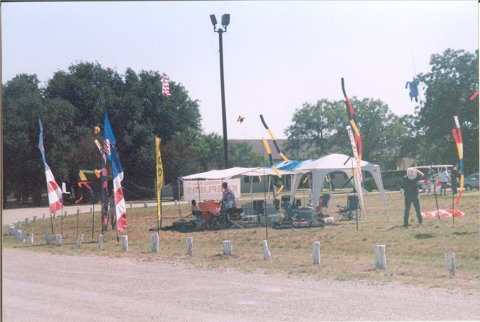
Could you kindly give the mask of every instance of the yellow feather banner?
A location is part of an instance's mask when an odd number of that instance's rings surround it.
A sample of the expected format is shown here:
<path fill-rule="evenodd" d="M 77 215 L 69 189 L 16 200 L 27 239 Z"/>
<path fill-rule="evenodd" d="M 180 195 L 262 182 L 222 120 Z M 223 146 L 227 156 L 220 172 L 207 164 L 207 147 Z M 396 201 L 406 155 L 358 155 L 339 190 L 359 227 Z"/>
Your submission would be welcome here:
<path fill-rule="evenodd" d="M 163 166 L 161 156 L 160 147 L 161 139 L 157 137 L 155 137 L 156 165 L 156 170 L 157 174 L 156 178 L 157 202 L 157 217 L 158 225 L 160 225 L 161 217 L 161 193 L 163 186 Z"/>
<path fill-rule="evenodd" d="M 267 152 L 267 154 L 271 155 L 271 150 L 269 145 L 266 139 L 267 138 L 262 138 L 263 140 L 263 142 Z"/>

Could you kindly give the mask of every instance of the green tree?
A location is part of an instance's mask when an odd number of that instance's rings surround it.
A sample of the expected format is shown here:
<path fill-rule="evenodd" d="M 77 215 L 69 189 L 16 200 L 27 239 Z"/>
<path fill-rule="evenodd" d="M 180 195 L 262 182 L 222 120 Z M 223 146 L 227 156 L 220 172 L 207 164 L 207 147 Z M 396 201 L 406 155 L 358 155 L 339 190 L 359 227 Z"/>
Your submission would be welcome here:
<path fill-rule="evenodd" d="M 424 83 L 426 88 L 425 95 L 426 99 L 424 104 L 419 107 L 415 115 L 416 121 L 411 124 L 411 129 L 417 142 L 416 148 L 414 152 L 416 159 L 425 164 L 442 164 L 446 163 L 453 164 L 459 163 L 456 151 L 456 146 L 451 131 L 454 126 L 454 115 L 458 116 L 462 128 L 465 166 L 466 174 L 479 170 L 479 140 L 478 98 L 472 102 L 468 99 L 478 88 L 478 68 L 479 64 L 478 57 L 478 50 L 474 53 L 470 53 L 463 50 L 446 49 L 442 54 L 433 54 L 430 61 L 431 69 L 429 73 L 419 75 L 419 80 Z"/>
<path fill-rule="evenodd" d="M 6 193 L 14 192 L 18 201 L 24 201 L 33 196 L 34 204 L 39 204 L 41 200 L 41 193 L 46 193 L 46 188 L 44 168 L 40 152 L 38 148 L 39 132 L 38 117 L 42 120 L 44 130 L 43 135 L 46 160 L 57 181 L 67 181 L 69 177 L 69 171 L 71 167 L 69 155 L 71 151 L 72 143 L 68 134 L 72 128 L 74 107 L 63 99 L 44 99 L 36 76 L 22 74 L 7 82 L 4 88 L 4 126 L 5 132 L 4 141 L 5 161 L 4 159 Z"/>
<path fill-rule="evenodd" d="M 407 136 L 407 127 L 402 123 L 400 118 L 392 112 L 386 104 L 380 100 L 368 99 L 363 99 L 360 101 L 356 100 L 352 101 L 355 107 L 357 124 L 361 133 L 363 144 L 363 159 L 375 163 L 380 164 L 384 170 L 391 169 L 396 169 L 396 160 L 401 154 L 401 149 Z"/>
<path fill-rule="evenodd" d="M 128 68 L 124 76 L 109 68 L 105 68 L 97 63 L 82 62 L 69 67 L 67 71 L 56 72 L 43 88 L 35 75 L 19 75 L 4 85 L 5 169 L 5 192 L 15 192 L 19 199 L 25 199 L 33 195 L 37 199 L 45 189 L 43 167 L 38 149 L 38 117 L 41 116 L 44 126 L 44 137 L 47 161 L 57 181 L 77 181 L 80 168 L 90 170 L 100 167 L 100 155 L 93 142 L 95 138 L 93 131 L 94 125 L 103 128 L 104 112 L 108 111 L 110 121 L 117 140 L 117 148 L 125 174 L 125 185 L 131 184 L 132 189 L 126 189 L 127 199 L 138 196 L 134 187 L 154 190 L 155 176 L 154 137 L 159 136 L 165 146 L 166 157 L 176 159 L 168 155 L 169 148 L 178 148 L 193 164 L 167 168 L 165 178 L 176 181 L 176 176 L 185 175 L 188 168 L 200 169 L 195 143 L 189 136 L 190 131 L 201 133 L 201 118 L 197 99 L 192 101 L 183 85 L 170 82 L 171 97 L 163 96 L 159 72 L 143 71 L 137 73 Z M 102 131 L 98 137 L 104 137 Z"/>
<path fill-rule="evenodd" d="M 224 160 L 223 151 L 223 140 L 221 136 L 215 133 L 211 133 L 205 134 L 198 132 L 196 132 L 195 136 L 191 138 L 194 143 L 194 148 L 197 154 L 199 160 L 201 164 L 203 172 L 211 169 L 222 169 Z"/>
<path fill-rule="evenodd" d="M 342 102 L 333 102 L 323 99 L 314 104 L 304 103 L 301 109 L 296 109 L 292 119 L 293 124 L 286 129 L 285 133 L 287 137 L 286 148 L 289 158 L 296 159 L 317 158 L 323 155 L 334 152 L 347 153 L 349 147 L 345 144 L 349 142 L 344 129 L 347 119 Z"/>
<path fill-rule="evenodd" d="M 71 135 L 76 142 L 83 142 L 77 149 L 84 149 L 89 139 L 94 150 L 93 137 L 86 134 L 96 125 L 103 127 L 104 112 L 108 111 L 109 119 L 117 140 L 116 147 L 120 157 L 125 174 L 125 184 L 131 188 L 126 191 L 127 197 L 138 197 L 142 195 L 141 191 L 135 192 L 136 188 L 152 191 L 155 183 L 154 136 L 162 138 L 162 145 L 168 145 L 174 138 L 178 141 L 178 136 L 187 133 L 185 129 L 201 129 L 201 119 L 198 107 L 198 102 L 189 98 L 188 93 L 182 85 L 171 82 L 170 87 L 171 97 L 162 96 L 162 86 L 159 73 L 152 71 L 142 71 L 138 73 L 128 68 L 123 76 L 108 68 L 103 68 L 99 63 L 80 63 L 69 67 L 68 72 L 57 72 L 49 82 L 45 92 L 48 99 L 58 97 L 69 101 L 75 108 L 75 129 Z M 91 161 L 91 155 L 83 154 L 73 150 L 72 155 L 80 158 L 76 163 L 85 165 Z M 165 178 L 176 177 L 178 173 L 166 173 Z M 99 167 L 100 160 L 97 153 L 97 162 L 89 167 Z M 186 145 L 194 143 L 184 139 Z M 171 167 L 172 171 L 177 168 Z"/>
<path fill-rule="evenodd" d="M 192 144 L 192 136 L 195 131 L 189 130 L 179 132 L 168 142 L 162 146 L 162 159 L 166 182 L 171 184 L 173 189 L 174 199 L 179 200 L 178 192 L 179 192 L 178 178 L 190 174 L 205 171 L 203 167 L 196 148 Z"/>
<path fill-rule="evenodd" d="M 29 198 L 33 194 L 35 187 L 45 187 L 45 183 L 41 184 L 43 175 L 43 183 L 45 179 L 40 153 L 37 147 L 38 143 L 38 112 L 43 106 L 42 95 L 37 77 L 33 75 L 20 74 L 5 84 L 3 94 L 3 110 L 4 144 L 4 194 L 14 193 L 18 203 Z M 37 143 L 32 145 L 36 133 L 37 137 Z M 32 113 L 37 116 L 32 118 Z M 51 146 L 46 145 L 47 150 Z"/>
<path fill-rule="evenodd" d="M 228 147 L 229 153 L 229 165 L 232 167 L 257 167 L 262 166 L 264 162 L 262 159 L 263 158 L 253 151 L 252 145 L 245 142 L 230 142 Z"/>
<path fill-rule="evenodd" d="M 288 140 L 286 146 L 289 158 L 318 158 L 329 153 L 343 153 L 351 155 L 351 147 L 346 128 L 347 124 L 347 116 L 345 110 L 345 104 L 342 100 L 333 102 L 323 99 L 312 105 L 307 103 L 300 109 L 296 110 L 293 117 L 293 123 L 285 132 Z M 356 112 L 356 123 L 361 135 L 363 143 L 363 159 L 380 164 L 385 168 L 390 168 L 394 166 L 395 161 L 392 156 L 388 156 L 391 152 L 398 153 L 406 134 L 406 127 L 402 125 L 399 118 L 391 112 L 386 104 L 379 100 L 369 99 L 358 100 L 355 96 L 351 100 Z"/>

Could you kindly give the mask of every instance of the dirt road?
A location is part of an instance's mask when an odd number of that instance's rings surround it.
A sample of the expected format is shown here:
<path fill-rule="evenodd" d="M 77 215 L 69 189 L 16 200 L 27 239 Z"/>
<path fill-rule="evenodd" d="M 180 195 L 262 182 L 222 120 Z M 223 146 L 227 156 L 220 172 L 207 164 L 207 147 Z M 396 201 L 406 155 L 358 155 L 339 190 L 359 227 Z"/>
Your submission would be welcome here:
<path fill-rule="evenodd" d="M 332 320 L 477 320 L 480 316 L 480 293 L 469 295 L 441 290 L 389 285 L 368 285 L 362 283 L 285 278 L 255 273 L 244 273 L 221 270 L 209 270 L 162 262 L 142 262 L 124 258 L 90 257 L 58 255 L 19 250 L 5 249 L 3 253 L 3 321 L 214 321 L 309 321 Z"/>
<path fill-rule="evenodd" d="M 33 216 L 37 216 L 37 219 L 42 219 L 44 214 L 46 218 L 49 218 L 49 207 L 38 207 L 36 208 L 23 208 L 7 209 L 3 209 L 2 218 L 2 224 L 6 225 L 18 222 L 19 221 L 24 221 L 26 217 L 31 221 L 33 220 Z M 73 215 L 77 213 L 77 208 L 80 213 L 91 213 L 92 209 L 92 204 L 83 204 L 81 205 L 76 205 L 66 206 L 63 211 L 57 213 L 58 216 L 65 212 L 69 215 Z M 135 203 L 127 203 L 127 209 L 145 207 L 145 202 L 139 202 Z M 156 207 L 158 203 L 154 202 L 147 202 L 147 207 Z M 96 203 L 94 208 L 97 213 L 101 210 L 101 205 Z M 162 205 L 168 205 L 175 204 L 174 202 L 163 202 Z"/>

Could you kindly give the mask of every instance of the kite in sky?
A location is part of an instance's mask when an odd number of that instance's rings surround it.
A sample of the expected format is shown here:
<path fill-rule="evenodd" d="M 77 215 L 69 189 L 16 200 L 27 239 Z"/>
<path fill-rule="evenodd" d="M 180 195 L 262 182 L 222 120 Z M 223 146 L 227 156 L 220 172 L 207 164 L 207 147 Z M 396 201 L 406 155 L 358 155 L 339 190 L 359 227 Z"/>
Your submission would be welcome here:
<path fill-rule="evenodd" d="M 419 80 L 414 77 L 412 81 L 411 82 L 407 81 L 405 87 L 405 88 L 409 88 L 409 95 L 412 102 L 413 97 L 415 100 L 415 102 L 418 102 L 418 90 Z"/>

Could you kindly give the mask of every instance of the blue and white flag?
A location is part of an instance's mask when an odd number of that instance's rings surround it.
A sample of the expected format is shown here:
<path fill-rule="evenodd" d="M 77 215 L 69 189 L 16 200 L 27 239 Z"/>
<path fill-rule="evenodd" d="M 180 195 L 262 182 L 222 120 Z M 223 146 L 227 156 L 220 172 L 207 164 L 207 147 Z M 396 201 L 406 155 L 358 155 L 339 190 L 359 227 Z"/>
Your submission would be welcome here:
<path fill-rule="evenodd" d="M 104 140 L 106 148 L 106 156 L 107 160 L 111 162 L 114 194 L 116 219 L 118 232 L 121 233 L 126 227 L 127 222 L 126 215 L 126 206 L 122 187 L 121 183 L 123 179 L 123 170 L 115 147 L 116 141 L 114 134 L 109 121 L 107 112 L 105 112 L 104 125 Z"/>

